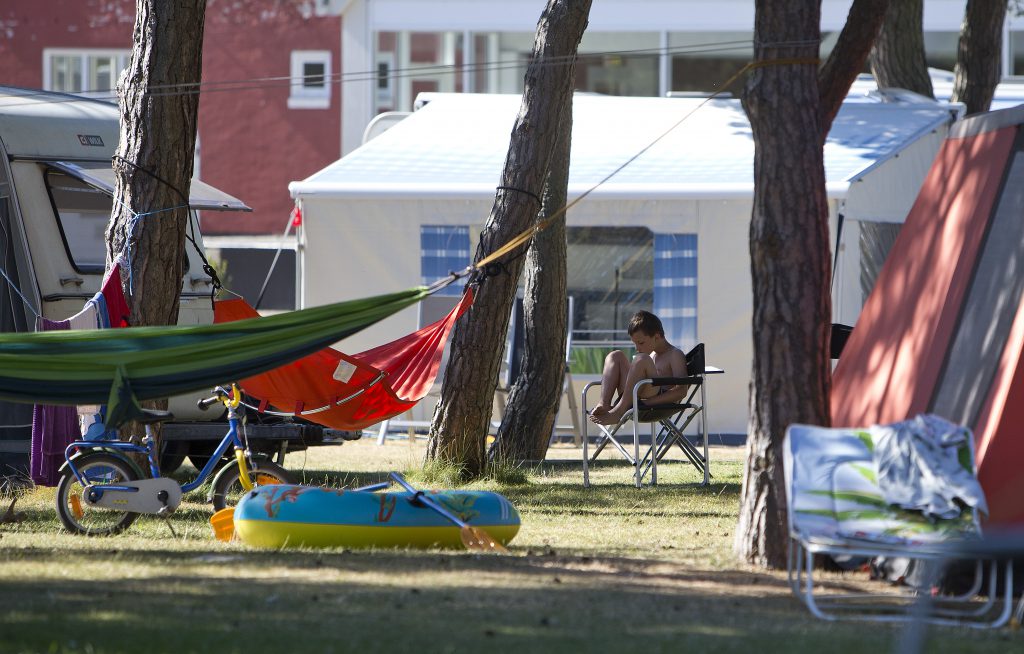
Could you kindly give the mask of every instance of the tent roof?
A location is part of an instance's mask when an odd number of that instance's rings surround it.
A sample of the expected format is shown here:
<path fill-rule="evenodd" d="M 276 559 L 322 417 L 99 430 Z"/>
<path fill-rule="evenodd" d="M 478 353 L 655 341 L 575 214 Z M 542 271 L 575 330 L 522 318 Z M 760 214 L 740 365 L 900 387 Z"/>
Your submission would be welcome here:
<path fill-rule="evenodd" d="M 927 411 L 974 429 L 978 450 L 979 478 L 988 499 L 992 523 L 1024 525 L 1024 475 L 1020 474 L 1024 451 L 1020 427 L 1024 419 L 1024 256 L 1024 224 L 1019 220 L 1024 207 L 1024 106 L 970 116 L 955 124 L 940 150 L 868 298 L 833 375 L 831 403 L 833 425 L 859 427 L 902 420 Z"/>
<path fill-rule="evenodd" d="M 739 100 L 731 99 L 613 97 L 579 94 L 575 95 L 570 196 L 591 188 L 664 134 L 669 133 L 594 192 L 593 197 L 627 197 L 711 199 L 751 196 L 753 189 L 753 135 Z M 426 104 L 400 123 L 307 179 L 290 185 L 292 196 L 362 197 L 407 195 L 473 198 L 493 194 L 503 167 L 512 128 L 522 98 L 516 94 L 421 94 Z M 875 103 L 862 101 L 844 103 L 824 147 L 828 191 L 832 197 L 844 197 L 849 184 L 920 137 L 951 121 L 951 106 L 942 104 Z"/>

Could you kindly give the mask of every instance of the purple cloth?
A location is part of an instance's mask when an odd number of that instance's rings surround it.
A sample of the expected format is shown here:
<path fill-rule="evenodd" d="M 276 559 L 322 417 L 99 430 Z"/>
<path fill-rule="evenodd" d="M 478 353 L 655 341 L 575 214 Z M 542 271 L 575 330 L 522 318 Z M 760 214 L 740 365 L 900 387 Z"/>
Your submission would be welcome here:
<path fill-rule="evenodd" d="M 58 471 L 65 461 L 64 452 L 67 445 L 80 437 L 80 431 L 77 412 L 74 406 L 38 405 L 34 405 L 31 440 L 30 474 L 35 484 L 47 486 L 56 486 L 59 480 Z M 40 331 L 69 330 L 69 321 L 52 321 L 41 317 L 40 322 Z"/>

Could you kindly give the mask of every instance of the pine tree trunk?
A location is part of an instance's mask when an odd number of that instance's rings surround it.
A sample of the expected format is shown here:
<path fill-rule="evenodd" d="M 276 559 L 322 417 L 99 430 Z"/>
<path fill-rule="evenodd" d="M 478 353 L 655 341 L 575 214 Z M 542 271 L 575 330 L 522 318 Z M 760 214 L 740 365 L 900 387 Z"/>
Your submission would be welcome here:
<path fill-rule="evenodd" d="M 525 76 L 525 87 L 521 109 L 514 125 L 499 190 L 476 251 L 475 261 L 479 261 L 531 225 L 540 209 L 538 198 L 544 187 L 554 142 L 558 133 L 561 108 L 572 91 L 572 71 L 578 45 L 586 26 L 591 0 L 549 0 L 538 24 L 532 59 Z M 449 361 L 444 374 L 441 399 L 434 414 L 426 458 L 459 467 L 464 478 L 478 477 L 485 469 L 486 461 L 484 441 L 487 434 L 505 334 L 523 259 L 505 257 L 505 273 L 490 277 L 479 287 L 473 308 L 455 325 Z"/>
<path fill-rule="evenodd" d="M 743 99 L 755 140 L 755 190 L 750 232 L 751 269 L 753 286 L 753 364 L 747 456 L 735 546 L 737 554 L 748 562 L 775 567 L 785 567 L 787 535 L 785 498 L 781 448 L 786 427 L 792 423 L 829 424 L 829 366 L 827 344 L 830 323 L 828 214 L 823 161 L 821 117 L 816 65 L 788 62 L 759 66 L 750 74 Z M 781 2 L 757 0 L 755 22 L 756 61 L 815 59 L 819 43 L 820 6 L 816 0 Z"/>
<path fill-rule="evenodd" d="M 135 326 L 176 324 L 182 281 L 188 198 L 197 126 L 205 0 L 184 0 L 172 3 L 155 0 L 138 0 L 131 61 L 118 82 L 121 130 L 114 166 L 116 180 L 113 213 L 106 233 L 108 266 L 123 255 L 127 265 L 123 267 L 122 283 L 130 311 L 130 323 Z"/>
<path fill-rule="evenodd" d="M 566 299 L 566 217 L 563 209 L 567 203 L 572 121 L 572 94 L 565 103 L 543 198 L 542 221 L 555 216 L 544 230 L 536 235 L 527 253 L 524 301 L 524 321 L 525 345 L 520 375 L 510 390 L 506 410 L 499 428 L 492 458 L 502 461 L 515 462 L 544 460 L 557 415 L 565 374 L 567 314 Z"/>
<path fill-rule="evenodd" d="M 1008 5 L 1006 0 L 968 0 L 958 45 L 952 101 L 965 103 L 967 115 L 988 111 L 1001 76 L 1001 59 L 1003 27 Z"/>
<path fill-rule="evenodd" d="M 934 93 L 926 62 L 923 33 L 923 0 L 891 0 L 883 25 L 869 57 L 870 68 L 879 88 L 903 88 L 934 99 Z"/>

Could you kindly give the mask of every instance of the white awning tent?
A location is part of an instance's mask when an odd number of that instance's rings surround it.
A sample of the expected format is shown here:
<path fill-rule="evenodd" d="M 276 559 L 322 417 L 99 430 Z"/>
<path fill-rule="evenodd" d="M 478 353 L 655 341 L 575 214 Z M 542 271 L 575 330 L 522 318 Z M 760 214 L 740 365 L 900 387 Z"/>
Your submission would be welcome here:
<path fill-rule="evenodd" d="M 568 212 L 570 226 L 643 226 L 655 233 L 697 234 L 697 337 L 706 344 L 709 362 L 727 370 L 710 383 L 712 433 L 746 433 L 747 393 L 751 363 L 751 294 L 748 236 L 753 190 L 753 136 L 738 99 L 642 98 L 577 95 L 574 104 L 570 200 L 595 186 L 631 158 L 637 157 Z M 420 227 L 424 225 L 470 225 L 472 248 L 492 206 L 521 97 L 508 95 L 424 94 L 417 112 L 320 172 L 289 187 L 304 215 L 299 248 L 300 302 L 304 306 L 389 292 L 421 283 Z M 832 234 L 843 215 L 839 264 L 833 288 L 835 321 L 853 324 L 862 303 L 857 225 L 861 221 L 902 222 L 958 108 L 950 105 L 846 101 L 824 147 Z M 419 313 L 411 308 L 344 342 L 343 347 L 356 352 L 416 330 Z"/>

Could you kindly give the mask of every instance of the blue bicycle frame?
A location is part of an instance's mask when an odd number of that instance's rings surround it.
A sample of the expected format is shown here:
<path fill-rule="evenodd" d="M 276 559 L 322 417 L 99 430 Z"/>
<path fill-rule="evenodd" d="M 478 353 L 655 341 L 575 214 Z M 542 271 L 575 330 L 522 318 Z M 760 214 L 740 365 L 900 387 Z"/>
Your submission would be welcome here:
<path fill-rule="evenodd" d="M 147 457 L 152 478 L 161 478 L 158 458 L 155 451 L 153 434 L 151 425 L 146 425 L 146 434 L 142 445 L 116 440 L 98 440 L 76 441 L 67 446 L 64 454 L 69 468 L 83 487 L 89 487 L 93 500 L 97 500 L 105 491 L 138 492 L 139 488 L 119 485 L 90 485 L 89 480 L 85 479 L 76 466 L 72 457 L 75 451 L 98 450 L 113 450 L 119 453 L 144 453 Z M 209 477 L 231 445 L 240 450 L 245 448 L 238 434 L 239 420 L 235 408 L 228 405 L 228 430 L 196 478 L 191 482 L 181 485 L 182 492 L 186 493 L 196 489 Z"/>

